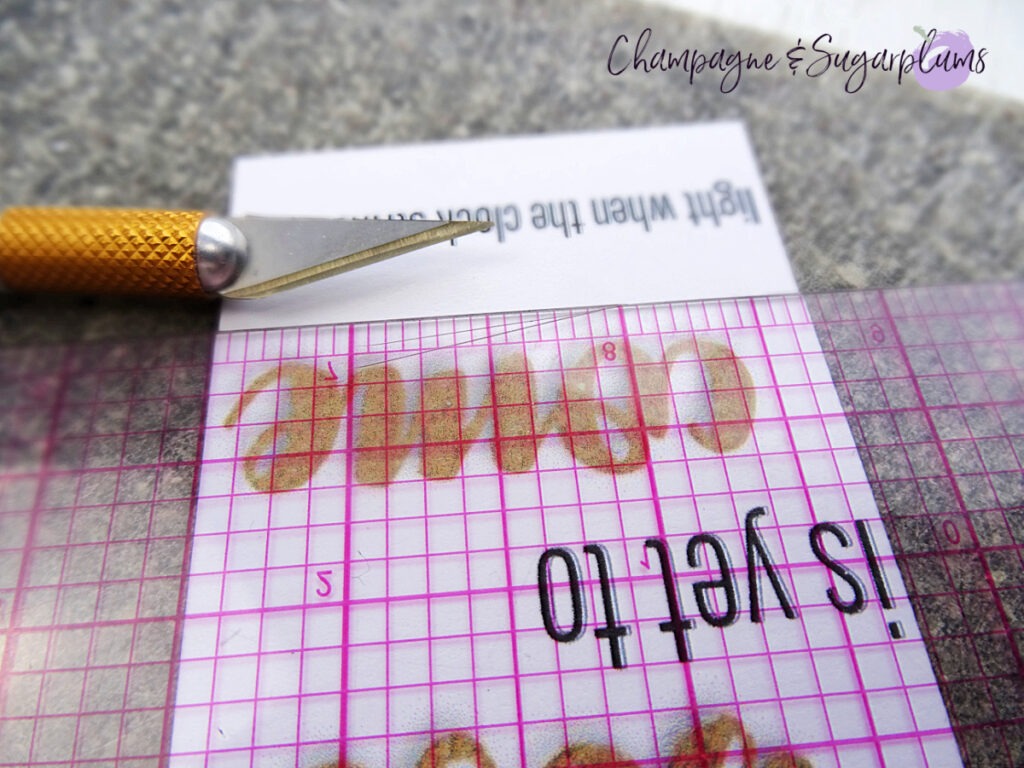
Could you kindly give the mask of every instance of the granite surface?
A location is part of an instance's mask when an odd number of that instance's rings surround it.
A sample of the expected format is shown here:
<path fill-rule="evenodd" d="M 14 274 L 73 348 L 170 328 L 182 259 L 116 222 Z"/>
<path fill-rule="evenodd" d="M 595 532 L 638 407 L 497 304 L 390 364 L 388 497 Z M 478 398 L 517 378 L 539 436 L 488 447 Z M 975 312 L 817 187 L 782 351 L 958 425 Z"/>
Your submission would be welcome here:
<path fill-rule="evenodd" d="M 568 12 L 557 4 L 518 2 L 359 3 L 231 2 L 5 2 L 0 20 L 0 124 L 5 132 L 0 152 L 0 205 L 71 203 L 224 209 L 232 159 L 239 154 L 732 118 L 747 122 L 789 253 L 804 291 L 1007 278 L 1021 274 L 1024 239 L 1024 105 L 991 99 L 965 88 L 937 94 L 883 73 L 872 73 L 858 94 L 844 93 L 845 75 L 791 76 L 784 68 L 745 75 L 733 94 L 722 95 L 717 77 L 697 77 L 692 87 L 680 72 L 608 74 L 608 52 L 617 34 L 638 35 L 645 25 L 654 29 L 651 46 L 726 48 L 781 56 L 795 41 L 768 38 L 654 7 L 594 1 Z M 908 48 L 918 41 L 908 29 Z"/>
<path fill-rule="evenodd" d="M 784 53 L 793 43 L 654 7 L 607 1 L 572 4 L 438 0 L 429 3 L 158 0 L 150 3 L 0 0 L 0 206 L 54 204 L 226 208 L 232 157 L 277 151 L 737 118 L 748 127 L 799 284 L 806 291 L 1022 279 L 1024 275 L 1024 106 L 961 89 L 936 94 L 877 72 L 856 95 L 843 92 L 843 76 L 797 77 L 786 72 L 746 73 L 735 93 L 722 94 L 717 78 L 697 78 L 692 86 L 677 72 L 607 74 L 608 51 L 615 36 L 653 28 L 652 46 Z M 173 643 L 209 344 L 217 307 L 88 298 L 0 297 L 0 457 L 6 477 L 0 481 L 0 658 L 3 674 L 0 764 L 152 765 L 158 762 Z M 932 657 L 960 677 L 950 711 L 967 726 L 964 753 L 978 765 L 1020 761 L 1022 705 L 1016 632 L 968 639 L 953 625 Z M 862 449 L 884 481 L 886 460 L 872 447 L 893 425 L 880 425 L 880 438 L 858 429 Z M 897 486 L 875 485 L 881 504 Z M 1016 579 L 1020 560 L 997 571 Z M 89 513 L 70 515 L 69 507 L 85 502 Z M 29 561 L 21 553 L 27 543 L 38 556 Z M 940 605 L 924 619 L 948 616 Z M 1010 619 L 1024 627 L 1024 608 Z"/>

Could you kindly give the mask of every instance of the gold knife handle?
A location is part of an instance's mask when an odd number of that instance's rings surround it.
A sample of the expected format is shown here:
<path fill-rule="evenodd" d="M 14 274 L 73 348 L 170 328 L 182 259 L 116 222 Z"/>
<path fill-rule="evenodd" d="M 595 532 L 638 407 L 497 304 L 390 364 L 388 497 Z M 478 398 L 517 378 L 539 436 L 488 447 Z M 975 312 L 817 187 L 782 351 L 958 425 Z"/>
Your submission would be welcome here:
<path fill-rule="evenodd" d="M 207 214 L 195 211 L 160 211 L 125 209 L 53 208 L 11 208 L 0 215 L 0 288 L 18 292 L 59 292 L 204 297 L 212 296 L 202 286 L 196 268 L 195 247 L 199 223 Z"/>

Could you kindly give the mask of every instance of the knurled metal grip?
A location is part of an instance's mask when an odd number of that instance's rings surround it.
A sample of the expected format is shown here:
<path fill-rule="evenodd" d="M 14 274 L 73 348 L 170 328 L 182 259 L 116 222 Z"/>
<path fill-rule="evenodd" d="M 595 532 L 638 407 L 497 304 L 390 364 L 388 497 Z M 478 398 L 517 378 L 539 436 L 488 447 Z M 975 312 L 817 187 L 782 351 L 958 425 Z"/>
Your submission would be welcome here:
<path fill-rule="evenodd" d="M 19 292 L 60 292 L 209 297 L 197 274 L 195 252 L 197 229 L 205 214 L 197 211 L 161 211 L 122 209 L 42 208 L 11 208 L 0 214 L 0 287 Z"/>

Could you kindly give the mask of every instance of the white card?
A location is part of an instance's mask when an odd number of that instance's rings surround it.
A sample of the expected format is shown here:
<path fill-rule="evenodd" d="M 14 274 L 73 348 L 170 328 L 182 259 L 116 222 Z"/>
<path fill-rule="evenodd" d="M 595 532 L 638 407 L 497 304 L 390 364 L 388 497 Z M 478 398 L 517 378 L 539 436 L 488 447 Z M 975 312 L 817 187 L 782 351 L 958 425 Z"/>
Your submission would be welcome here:
<path fill-rule="evenodd" d="M 730 765 L 858 768 L 961 765 L 923 640 L 805 303 L 793 296 L 666 305 L 219 333 L 213 352 L 169 762 L 173 768 L 396 766 Z M 702 745 L 718 744 L 719 755 L 699 754 Z"/>
<path fill-rule="evenodd" d="M 385 147 L 240 159 L 235 168 L 232 213 L 236 215 L 351 217 L 417 216 L 429 219 L 484 219 L 496 222 L 490 231 L 465 237 L 263 299 L 225 301 L 221 317 L 222 331 L 548 308 L 642 303 L 789 293 L 797 290 L 744 127 L 738 121 L 638 129 Z"/>

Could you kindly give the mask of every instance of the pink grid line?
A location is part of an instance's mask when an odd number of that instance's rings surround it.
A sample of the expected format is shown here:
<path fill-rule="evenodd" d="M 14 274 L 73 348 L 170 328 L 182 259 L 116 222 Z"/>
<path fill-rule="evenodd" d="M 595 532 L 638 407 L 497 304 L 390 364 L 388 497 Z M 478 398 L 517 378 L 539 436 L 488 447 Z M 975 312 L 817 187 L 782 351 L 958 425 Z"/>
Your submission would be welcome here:
<path fill-rule="evenodd" d="M 344 608 L 341 645 L 342 659 L 340 689 L 342 693 L 339 726 L 340 762 L 347 762 L 347 749 L 349 741 L 347 730 L 349 719 L 345 692 L 350 691 L 349 678 L 351 608 L 351 582 L 352 538 L 348 527 L 344 540 L 343 590 Z M 354 417 L 353 406 L 355 374 L 354 362 L 355 348 L 355 326 L 350 326 L 348 332 L 346 380 L 349 390 L 346 406 L 347 410 L 346 427 L 346 446 L 350 447 L 346 454 L 346 465 L 345 508 L 347 521 L 353 507 L 352 500 L 352 479 L 354 475 L 352 446 L 354 445 Z"/>
<path fill-rule="evenodd" d="M 505 569 L 505 576 L 508 584 L 507 601 L 510 623 L 514 677 L 518 680 L 521 673 L 519 666 L 519 652 L 514 611 L 512 588 L 512 570 L 509 549 L 510 544 L 507 515 L 502 513 L 502 529 Z M 520 766 L 526 767 L 526 742 L 523 711 L 522 693 L 518 684 L 515 690 L 517 715 L 516 722 L 521 760 Z M 498 403 L 497 386 L 494 382 L 497 371 L 494 359 L 490 318 L 486 318 L 486 333 L 488 340 L 488 367 L 492 378 L 491 395 L 493 402 Z M 497 475 L 499 504 L 503 511 L 507 509 L 504 479 L 501 473 Z M 495 409 L 492 427 L 495 435 L 495 444 L 500 452 L 497 409 Z M 467 584 L 470 578 L 467 572 Z M 525 358 L 525 348 L 523 352 Z"/>

